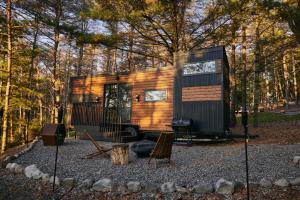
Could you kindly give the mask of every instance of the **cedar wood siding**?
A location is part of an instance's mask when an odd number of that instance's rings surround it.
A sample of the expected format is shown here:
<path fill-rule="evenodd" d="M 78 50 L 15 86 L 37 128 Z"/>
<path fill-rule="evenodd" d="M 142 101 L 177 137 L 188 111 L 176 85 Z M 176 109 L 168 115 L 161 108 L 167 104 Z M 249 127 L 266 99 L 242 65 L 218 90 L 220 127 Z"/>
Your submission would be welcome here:
<path fill-rule="evenodd" d="M 174 67 L 166 67 L 158 69 L 136 72 L 132 72 L 128 74 L 120 74 L 119 83 L 126 83 L 130 85 L 132 89 L 132 106 L 131 123 L 138 124 L 142 130 L 166 130 L 170 129 L 166 125 L 171 123 L 173 116 L 173 95 Z M 103 102 L 104 86 L 106 84 L 118 83 L 117 82 L 114 75 L 97 75 L 96 76 L 80 77 L 75 77 L 71 79 L 71 102 L 95 101 L 95 97 L 100 97 L 102 103 Z M 158 102 L 144 102 L 144 90 L 157 90 L 167 90 L 167 100 Z M 135 96 L 140 95 L 140 102 L 135 101 Z"/>
<path fill-rule="evenodd" d="M 186 102 L 201 101 L 216 101 L 221 100 L 221 94 L 222 90 L 221 85 L 213 85 L 211 86 L 201 86 L 187 87 L 183 87 L 182 90 L 182 102 Z"/>

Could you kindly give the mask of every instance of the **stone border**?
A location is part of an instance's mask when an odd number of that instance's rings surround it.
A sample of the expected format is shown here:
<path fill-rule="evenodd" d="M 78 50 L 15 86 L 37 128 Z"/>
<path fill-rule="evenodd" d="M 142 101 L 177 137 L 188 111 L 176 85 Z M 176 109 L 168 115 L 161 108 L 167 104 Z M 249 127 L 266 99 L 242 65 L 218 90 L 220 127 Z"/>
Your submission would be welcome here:
<path fill-rule="evenodd" d="M 215 193 L 223 195 L 232 195 L 236 191 L 240 189 L 244 189 L 245 185 L 240 182 L 233 182 L 220 178 L 214 185 L 205 183 L 200 183 L 190 188 L 183 186 L 178 185 L 173 182 L 166 182 L 159 186 L 153 184 L 143 185 L 137 181 L 130 181 L 125 185 L 114 183 L 110 178 L 104 178 L 96 181 L 92 179 L 85 179 L 84 181 L 78 182 L 72 177 L 63 179 L 61 182 L 57 176 L 55 179 L 55 183 L 58 187 L 61 185 L 68 188 L 72 188 L 75 187 L 77 191 L 81 191 L 84 192 L 88 191 L 93 192 L 93 191 L 106 193 L 107 192 L 124 195 L 128 194 L 137 193 L 148 193 L 154 195 L 158 193 L 167 194 L 177 193 L 182 194 L 189 194 L 202 195 Z M 6 167 L 9 171 L 15 174 L 24 174 L 28 178 L 38 180 L 40 180 L 45 183 L 49 183 L 53 184 L 53 176 L 49 177 L 49 175 L 42 172 L 37 168 L 35 164 L 30 165 L 24 168 L 20 165 L 16 163 L 8 163 Z M 287 179 L 283 178 L 273 181 L 266 178 L 261 179 L 260 183 L 250 183 L 256 185 L 257 185 L 263 188 L 270 188 L 273 186 L 282 187 L 284 188 L 292 186 L 300 186 L 300 177 L 298 177 L 289 181 Z"/>
<path fill-rule="evenodd" d="M 27 145 L 29 146 L 12 156 L 6 156 L 3 160 L 2 162 L 1 160 L 1 167 L 4 168 L 6 167 L 8 163 L 14 160 L 24 154 L 31 150 L 34 146 L 39 140 L 39 138 L 37 135 L 36 138 L 29 144 Z"/>
<path fill-rule="evenodd" d="M 176 193 L 183 194 L 189 194 L 202 195 L 215 193 L 225 195 L 232 195 L 237 190 L 245 188 L 245 184 L 237 181 L 233 182 L 220 178 L 215 184 L 199 183 L 190 188 L 178 185 L 173 182 L 166 182 L 159 186 L 153 184 L 143 185 L 137 181 L 130 181 L 125 185 L 114 183 L 110 178 L 104 178 L 96 181 L 93 179 L 86 179 L 80 182 L 76 182 L 75 178 L 71 177 L 63 179 L 60 183 L 59 177 L 55 177 L 55 184 L 58 186 L 70 187 L 71 188 L 75 187 L 79 191 L 86 191 L 109 192 L 123 195 L 142 192 L 145 193 L 155 194 L 159 193 L 168 194 Z M 45 183 L 47 182 L 53 184 L 54 177 L 40 171 L 35 164 L 30 165 L 24 168 L 24 167 L 16 163 L 12 163 L 11 161 L 31 150 L 38 140 L 37 137 L 28 147 L 13 156 L 7 156 L 2 163 L 7 163 L 5 167 L 11 172 L 15 174 L 24 174 L 28 178 L 38 180 L 40 180 Z M 297 177 L 289 181 L 287 179 L 283 178 L 273 181 L 267 178 L 263 178 L 257 183 L 250 183 L 264 188 L 270 188 L 274 186 L 286 188 L 287 187 L 300 185 L 300 177 Z M 292 161 L 295 165 L 300 166 L 300 156 L 294 156 L 293 161 Z"/>

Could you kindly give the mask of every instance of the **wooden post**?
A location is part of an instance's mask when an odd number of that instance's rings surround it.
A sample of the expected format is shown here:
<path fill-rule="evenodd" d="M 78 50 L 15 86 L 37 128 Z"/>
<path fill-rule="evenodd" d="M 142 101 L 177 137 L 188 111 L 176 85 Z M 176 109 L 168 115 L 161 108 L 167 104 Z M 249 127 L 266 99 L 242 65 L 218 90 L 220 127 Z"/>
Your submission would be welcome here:
<path fill-rule="evenodd" d="M 113 164 L 118 165 L 124 165 L 128 164 L 129 149 L 129 145 L 125 144 L 121 144 L 119 145 L 115 145 L 112 147 L 111 158 Z"/>

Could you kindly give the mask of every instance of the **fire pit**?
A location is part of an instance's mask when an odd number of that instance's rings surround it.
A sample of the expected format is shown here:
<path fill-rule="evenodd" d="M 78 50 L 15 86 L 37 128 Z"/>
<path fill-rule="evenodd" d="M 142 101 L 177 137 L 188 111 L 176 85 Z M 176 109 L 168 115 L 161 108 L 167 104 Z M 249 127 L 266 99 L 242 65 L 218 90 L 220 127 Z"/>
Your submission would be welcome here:
<path fill-rule="evenodd" d="M 131 150 L 136 153 L 138 157 L 149 157 L 150 153 L 151 153 L 155 146 L 155 142 L 153 142 L 149 140 L 143 140 L 135 143 L 131 146 Z"/>

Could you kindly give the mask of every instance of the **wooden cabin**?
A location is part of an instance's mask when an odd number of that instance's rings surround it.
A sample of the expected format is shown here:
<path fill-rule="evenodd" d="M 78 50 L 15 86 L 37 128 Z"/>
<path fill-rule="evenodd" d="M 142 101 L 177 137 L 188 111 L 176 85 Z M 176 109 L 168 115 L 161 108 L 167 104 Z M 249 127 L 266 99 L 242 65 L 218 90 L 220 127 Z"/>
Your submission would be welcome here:
<path fill-rule="evenodd" d="M 74 121 L 74 109 L 72 123 L 76 125 L 91 126 L 96 127 L 106 119 L 103 116 L 104 111 L 110 112 L 117 112 L 121 119 L 121 124 L 132 125 L 140 132 L 150 131 L 149 132 L 172 130 L 172 119 L 192 119 L 191 131 L 195 136 L 224 136 L 229 129 L 229 67 L 224 47 L 214 47 L 187 53 L 180 53 L 175 56 L 174 66 L 163 67 L 155 69 L 153 68 L 142 71 L 127 72 L 115 74 L 100 74 L 93 76 L 86 76 L 72 77 L 70 81 L 70 101 L 73 105 L 91 102 L 96 102 L 99 106 L 90 111 L 86 111 L 87 116 L 93 111 L 95 115 L 102 112 L 101 116 L 95 117 L 89 117 L 93 123 L 82 123 L 87 117 L 82 116 L 77 108 L 76 115 L 83 119 L 78 124 L 78 119 Z"/>

